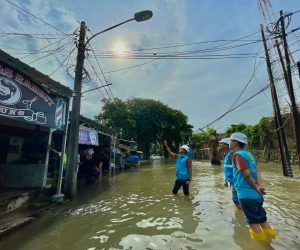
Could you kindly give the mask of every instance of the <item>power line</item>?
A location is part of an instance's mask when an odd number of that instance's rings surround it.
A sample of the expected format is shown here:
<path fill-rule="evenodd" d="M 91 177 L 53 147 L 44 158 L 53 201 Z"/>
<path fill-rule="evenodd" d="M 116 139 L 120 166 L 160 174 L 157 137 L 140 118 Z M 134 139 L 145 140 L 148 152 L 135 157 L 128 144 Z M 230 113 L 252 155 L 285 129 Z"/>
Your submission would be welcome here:
<path fill-rule="evenodd" d="M 291 15 L 296 14 L 300 12 L 300 10 L 296 10 L 298 11 L 294 11 L 287 14 L 287 15 Z"/>
<path fill-rule="evenodd" d="M 112 85 L 110 84 L 109 84 L 101 67 L 99 62 L 97 58 L 95 57 L 96 62 L 98 66 L 98 68 L 99 68 L 102 75 L 102 77 L 103 77 L 107 87 L 108 87 L 110 93 L 112 97 L 113 102 L 115 99 L 115 98 L 109 85 Z M 95 52 L 91 44 L 89 44 L 89 46 L 94 56 L 95 56 Z M 91 34 L 93 38 L 94 34 L 88 29 L 88 30 Z M 103 86 L 104 86 L 102 82 L 100 81 L 102 85 Z M 105 88 L 104 88 L 107 94 L 108 94 Z"/>
<path fill-rule="evenodd" d="M 58 44 L 67 38 L 62 38 L 61 40 L 54 42 L 43 47 L 39 49 L 27 54 L 27 55 L 21 58 L 22 59 L 24 59 L 29 56 L 33 54 L 42 53 L 44 52 L 41 52 L 42 50 L 56 44 Z M 47 51 L 45 52 L 47 52 L 51 51 L 49 50 Z"/>
<path fill-rule="evenodd" d="M 1 37 L 6 36 L 23 36 L 37 39 L 48 40 L 60 39 L 61 38 L 61 34 L 59 37 L 57 34 L 54 34 L 55 37 L 51 36 L 52 37 L 46 37 L 45 38 L 46 34 L 27 34 L 23 33 L 9 32 L 11 33 L 4 32 L 0 32 L 1 35 L 2 33 Z M 48 36 L 50 35 L 49 33 Z"/>
<path fill-rule="evenodd" d="M 89 59 L 88 57 L 87 60 L 92 68 L 96 77 L 101 85 L 102 86 L 104 85 L 101 80 L 94 66 L 90 60 Z M 111 100 L 111 98 L 109 94 L 105 88 L 104 89 L 105 91 L 108 96 L 108 99 Z M 107 99 L 104 94 L 103 93 L 103 98 L 106 99 Z M 103 90 L 101 89 L 100 89 L 101 91 Z"/>
<path fill-rule="evenodd" d="M 255 81 L 260 89 L 262 89 L 262 88 L 257 79 L 255 75 L 254 77 Z M 269 103 L 272 103 L 268 96 L 264 93 L 266 92 L 263 92 L 264 95 Z"/>
<path fill-rule="evenodd" d="M 263 102 L 250 106 L 243 109 L 240 109 L 233 112 L 238 112 L 247 110 L 261 105 L 265 104 L 269 102 L 271 102 L 271 100 L 266 96 L 267 101 Z M 286 96 L 286 94 L 282 94 L 278 96 L 279 98 L 285 96 Z M 262 89 L 261 86 L 260 89 Z M 263 93 L 265 94 L 264 91 Z"/>
<path fill-rule="evenodd" d="M 201 128 L 197 130 L 201 130 L 207 127 L 208 127 L 218 121 L 237 108 L 243 104 L 250 100 L 257 95 L 265 91 L 268 87 L 268 85 L 262 88 L 257 92 L 253 95 L 240 104 L 236 106 L 235 106 L 238 101 L 250 83 L 255 77 L 257 70 L 261 67 L 262 63 L 261 61 L 257 67 L 256 64 L 256 57 L 255 59 L 253 72 L 250 77 L 245 86 L 241 92 L 233 103 L 227 111 L 223 114 L 202 128 Z M 258 56 L 259 52 L 259 50 L 257 53 Z"/>
<path fill-rule="evenodd" d="M 59 48 L 58 48 L 47 54 L 32 61 L 27 64 L 31 64 L 36 62 L 40 60 L 53 55 L 59 52 L 60 51 L 61 51 L 70 46 L 70 43 L 67 43 L 63 45 Z"/>
<path fill-rule="evenodd" d="M 149 61 L 129 67 L 122 68 L 105 72 L 103 73 L 112 73 L 121 71 L 134 68 L 139 67 L 143 65 L 151 63 L 156 60 L 160 59 L 164 59 L 165 57 L 160 54 L 152 56 L 153 59 Z M 188 53 L 195 52 L 216 51 L 224 50 L 236 48 L 241 46 L 245 46 L 242 43 L 242 45 L 226 47 L 221 47 L 219 46 L 224 46 L 226 44 L 224 44 L 204 50 L 199 51 L 191 51 Z M 188 56 L 182 57 L 176 56 L 167 58 L 178 59 L 203 59 L 201 60 L 208 59 L 214 60 L 218 59 L 218 58 L 216 54 L 215 57 L 210 57 L 215 55 L 206 55 L 204 56 L 208 58 L 205 58 L 197 56 L 187 57 Z M 223 55 L 222 59 L 245 58 L 248 56 L 240 56 L 234 57 L 229 55 L 226 57 Z M 140 58 L 134 57 L 127 57 L 125 58 L 124 55 L 121 59 L 150 59 L 149 57 L 138 57 Z M 190 45 L 188 44 L 182 44 L 178 45 L 173 45 L 176 46 L 181 46 Z M 148 49 L 140 49 L 136 50 L 130 50 L 133 51 L 137 51 L 146 50 Z M 113 56 L 112 54 L 111 58 L 116 58 L 120 59 L 120 58 L 121 57 Z M 167 46 L 163 47 L 155 47 L 155 48 L 156 49 L 163 48 L 167 48 Z M 174 53 L 172 54 L 177 53 L 177 55 L 181 55 L 177 52 L 171 52 Z M 255 40 L 255 42 L 259 42 L 262 40 Z M 230 40 L 231 42 L 233 41 L 237 41 L 238 39 L 234 40 Z M 205 42 L 198 42 L 201 43 L 207 43 Z M 155 49 L 151 48 L 148 50 Z M 273 38 L 269 38 L 267 39 L 271 39 Z M 254 33 L 255 34 L 258 32 Z M 249 44 L 244 44 L 247 45 Z M 171 47 L 173 46 L 168 46 Z M 126 51 L 129 52 L 131 51 Z M 246 53 L 249 54 L 251 53 Z M 102 56 L 97 56 L 100 57 Z M 252 57 L 247 57 L 250 58 Z M 260 57 L 263 58 L 265 57 Z"/>
<path fill-rule="evenodd" d="M 251 109 L 264 104 L 268 103 L 268 101 L 264 101 L 266 102 L 262 102 L 251 106 L 249 106 L 243 109 L 239 109 L 232 112 L 240 112 Z"/>
<path fill-rule="evenodd" d="M 49 44 L 45 46 L 40 49 L 36 50 L 31 50 L 31 52 L 15 52 L 12 54 L 17 55 L 22 55 L 24 56 L 19 59 L 22 59 L 27 58 L 27 57 L 39 54 L 43 54 L 52 52 L 58 49 L 55 49 L 43 50 L 44 49 L 51 46 L 57 44 L 57 45 L 61 42 L 59 41 L 51 44 Z M 60 47 L 59 45 L 58 48 Z"/>
<path fill-rule="evenodd" d="M 183 57 L 165 58 L 164 56 L 160 56 L 158 57 L 153 59 L 145 62 L 143 63 L 128 67 L 118 69 L 104 72 L 104 74 L 111 73 L 113 73 L 117 72 L 134 68 L 142 66 L 153 62 L 160 59 L 204 59 L 202 60 L 209 59 L 226 59 L 243 58 L 254 58 L 252 57 L 231 57 L 221 58 L 217 58 L 209 57 L 211 58 L 205 57 L 194 57 L 188 58 L 190 57 L 181 58 Z M 147 59 L 145 58 L 138 58 L 141 59 Z M 128 58 L 123 58 L 126 59 L 130 59 Z M 136 59 L 134 58 L 129 58 L 132 59 Z"/>
<path fill-rule="evenodd" d="M 162 59 L 166 60 L 175 59 L 177 60 L 182 59 L 186 59 L 193 60 L 191 59 L 198 60 L 215 60 L 234 59 L 245 59 L 254 58 L 257 56 L 254 56 L 232 55 L 228 54 L 230 55 L 200 55 L 202 56 L 192 55 L 186 56 L 182 55 L 178 55 L 174 56 L 170 55 L 164 55 L 144 56 L 125 56 L 121 57 L 115 56 L 98 56 L 94 58 L 98 58 L 115 59 L 134 60 L 157 59 Z"/>
<path fill-rule="evenodd" d="M 160 59 L 163 59 L 163 57 L 159 57 L 145 62 L 143 63 L 128 67 L 118 69 L 104 72 L 104 74 L 113 73 L 121 71 L 135 68 L 148 64 Z M 195 57 L 194 59 L 196 59 Z"/>
<path fill-rule="evenodd" d="M 59 63 L 61 64 L 51 73 L 48 75 L 50 76 L 56 73 L 59 69 L 63 67 L 66 60 L 68 60 L 75 49 L 77 47 L 74 47 L 65 58 L 62 62 L 63 63 Z"/>
<path fill-rule="evenodd" d="M 20 10 L 37 19 L 50 27 L 51 27 L 56 30 L 65 35 L 69 35 L 67 34 L 61 30 L 47 22 L 31 13 L 25 9 L 10 1 L 11 0 L 6 0 L 6 1 Z"/>
<path fill-rule="evenodd" d="M 113 100 L 113 102 L 115 98 L 114 96 L 109 85 L 108 86 L 108 82 L 104 74 L 99 62 L 95 56 L 96 62 L 100 70 L 102 75 L 109 90 Z M 93 54 L 95 55 L 95 53 L 91 45 L 89 43 L 89 46 Z M 107 92 L 106 89 L 107 88 L 104 88 L 106 92 Z"/>
<path fill-rule="evenodd" d="M 252 42 L 250 43 L 240 44 L 232 46 L 222 47 L 224 45 L 215 46 L 207 49 L 184 51 L 177 52 L 179 51 L 164 53 L 138 53 L 134 53 L 122 54 L 121 59 L 123 56 L 123 58 L 129 55 L 132 56 L 154 56 L 159 57 L 172 56 L 197 54 L 209 52 L 214 52 L 221 51 L 238 48 L 241 47 L 253 44 L 255 44 L 258 42 Z M 99 54 L 95 56 L 99 57 L 103 57 L 120 58 L 120 56 L 118 56 L 114 53 L 105 53 L 103 54 Z M 241 56 L 254 54 L 252 53 L 238 53 L 242 55 Z"/>
<path fill-rule="evenodd" d="M 32 36 L 56 36 L 60 37 L 62 36 L 55 33 L 27 33 L 11 32 L 0 32 L 0 34 L 13 35 L 17 35 Z M 72 34 L 68 34 L 68 36 L 70 35 Z"/>
<path fill-rule="evenodd" d="M 246 36 L 235 39 L 225 39 L 213 40 L 197 42 L 191 42 L 180 44 L 167 45 L 159 47 L 144 48 L 129 50 L 123 52 L 125 53 L 129 53 L 138 51 L 151 50 L 156 50 L 170 48 L 180 47 L 197 45 L 210 43 L 225 42 L 227 42 L 218 46 L 221 46 L 226 45 L 231 43 L 239 41 L 243 41 L 254 42 L 261 41 L 261 39 L 249 40 L 244 40 L 244 39 L 252 36 L 259 33 L 258 31 L 256 32 Z M 112 54 L 113 50 L 112 50 L 107 51 Z M 96 50 L 94 51 L 98 51 L 100 50 Z M 104 52 L 106 51 L 101 50 Z"/>
<path fill-rule="evenodd" d="M 203 127 L 198 129 L 197 132 L 198 130 L 202 130 L 207 127 L 208 127 L 216 122 L 220 120 L 228 114 L 236 109 L 247 102 L 252 99 L 256 96 L 264 91 L 269 88 L 269 85 L 268 84 L 265 86 L 260 90 L 253 95 L 248 98 L 244 101 L 238 105 L 225 112 L 225 113 L 220 116 L 213 121 L 209 123 Z"/>
<path fill-rule="evenodd" d="M 243 89 L 242 90 L 241 92 L 233 103 L 230 107 L 229 110 L 233 107 L 234 107 L 245 91 L 249 85 L 255 77 L 256 71 L 261 68 L 262 62 L 260 62 L 260 63 L 257 67 L 256 65 L 256 61 L 255 59 L 255 63 L 254 67 L 253 72 L 250 78 Z"/>
<path fill-rule="evenodd" d="M 158 60 L 160 58 L 156 58 L 156 59 L 151 60 L 143 63 L 128 67 L 124 68 L 122 68 L 118 69 L 105 72 L 103 73 L 105 74 L 109 73 L 113 73 L 125 70 L 131 69 L 145 65 L 153 62 L 154 61 Z"/>
<path fill-rule="evenodd" d="M 179 52 L 157 53 L 152 52 L 150 53 L 134 53 L 138 51 L 149 50 L 167 48 L 173 47 L 175 46 L 171 46 L 157 47 L 148 49 L 148 48 L 143 49 L 129 50 L 122 52 L 124 58 L 124 53 L 126 56 L 126 53 L 132 55 L 155 55 L 159 56 L 170 55 L 175 55 L 192 54 L 208 52 L 213 52 L 236 48 L 253 44 L 261 42 L 261 39 L 251 40 L 250 39 L 251 42 L 224 47 L 224 46 L 235 42 L 242 41 L 246 41 L 242 38 L 248 37 L 254 35 L 252 34 L 238 39 L 232 40 L 214 40 L 217 41 L 230 41 L 207 49 L 198 50 L 186 51 Z M 111 57 L 115 56 L 115 53 L 111 50 L 107 51 L 99 50 L 102 51 L 102 54 L 98 54 L 99 57 L 104 56 L 111 56 Z M 174 45 L 177 46 L 188 46 L 192 44 L 197 44 L 195 43 L 186 43 L 188 44 Z M 198 42 L 200 43 L 204 43 L 215 42 L 213 41 L 207 41 L 203 42 Z M 259 32 L 257 32 L 253 34 L 257 34 Z"/>

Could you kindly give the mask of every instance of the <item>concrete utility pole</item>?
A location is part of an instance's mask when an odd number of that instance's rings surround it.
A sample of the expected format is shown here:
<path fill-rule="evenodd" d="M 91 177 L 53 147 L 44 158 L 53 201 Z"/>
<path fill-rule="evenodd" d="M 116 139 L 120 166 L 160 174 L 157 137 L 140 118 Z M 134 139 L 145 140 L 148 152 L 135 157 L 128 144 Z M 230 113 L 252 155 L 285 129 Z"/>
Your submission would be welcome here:
<path fill-rule="evenodd" d="M 277 135 L 279 143 L 280 152 L 281 156 L 283 172 L 284 176 L 285 176 L 293 177 L 292 170 L 290 161 L 290 157 L 287 145 L 285 134 L 283 127 L 283 124 L 278 101 L 277 94 L 274 82 L 273 73 L 272 74 L 271 64 L 268 52 L 268 50 L 264 33 L 262 24 L 261 26 L 261 32 L 265 51 L 266 61 L 268 72 L 270 83 L 270 87 L 271 91 L 275 122 Z"/>
<path fill-rule="evenodd" d="M 275 43 L 277 50 L 277 54 L 278 52 L 279 57 L 283 72 L 284 77 L 288 91 L 289 97 L 290 95 L 290 91 L 289 87 L 287 83 L 288 81 L 288 77 L 287 72 L 285 66 L 284 60 L 281 52 L 278 40 L 276 39 Z"/>
<path fill-rule="evenodd" d="M 79 127 L 80 107 L 81 103 L 82 87 L 82 82 L 84 65 L 85 53 L 86 48 L 89 43 L 94 37 L 106 32 L 126 23 L 134 20 L 138 22 L 148 21 L 152 17 L 153 13 L 149 10 L 145 10 L 140 12 L 135 13 L 133 18 L 128 19 L 122 22 L 110 27 L 95 34 L 85 41 L 86 31 L 86 27 L 85 22 L 81 22 L 80 28 L 80 32 L 78 44 L 78 50 L 76 66 L 75 72 L 75 76 L 73 97 L 72 110 L 70 124 L 70 135 L 68 145 L 68 156 L 67 169 L 65 190 L 66 194 L 71 197 L 75 195 L 77 190 L 77 161 L 78 149 Z M 112 84 L 102 85 L 104 87 Z M 93 90 L 90 90 L 85 92 L 86 93 Z"/>
<path fill-rule="evenodd" d="M 291 66 L 287 42 L 285 28 L 285 19 L 284 21 L 285 16 L 282 10 L 280 12 L 280 20 L 282 35 L 283 44 L 284 48 L 286 62 L 287 80 L 287 84 L 289 92 L 291 104 L 291 109 L 293 117 L 295 133 L 296 141 L 296 145 L 298 157 L 298 162 L 300 167 L 300 118 L 295 99 L 293 86 L 292 79 Z"/>
<path fill-rule="evenodd" d="M 68 148 L 67 153 L 68 151 L 68 164 L 66 176 L 66 180 L 65 191 L 67 195 L 72 197 L 76 193 L 77 185 L 77 160 L 78 150 L 79 128 L 79 122 L 81 101 L 81 97 L 82 79 L 83 75 L 82 73 L 84 64 L 85 50 L 85 43 L 86 27 L 85 22 L 81 22 L 78 49 L 76 68 L 75 73 L 74 90 L 73 94 L 72 111 L 70 118 L 71 118 L 70 123 L 70 130 Z"/>

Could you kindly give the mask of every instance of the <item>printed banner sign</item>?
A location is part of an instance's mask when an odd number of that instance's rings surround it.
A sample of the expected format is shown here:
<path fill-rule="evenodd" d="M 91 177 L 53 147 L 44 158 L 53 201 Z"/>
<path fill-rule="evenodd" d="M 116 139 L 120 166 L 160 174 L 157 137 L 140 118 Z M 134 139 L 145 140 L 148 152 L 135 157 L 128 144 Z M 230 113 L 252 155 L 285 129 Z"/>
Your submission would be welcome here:
<path fill-rule="evenodd" d="M 13 69 L 0 61 L 0 116 L 4 116 L 15 120 L 24 121 L 39 125 L 62 130 L 65 129 L 66 121 L 66 102 L 61 96 L 50 94 L 39 85 L 30 80 L 29 77 L 23 75 L 15 69 Z"/>
<path fill-rule="evenodd" d="M 79 132 L 79 144 L 90 145 L 92 145 L 99 146 L 98 133 L 97 131 L 81 126 L 80 125 Z"/>

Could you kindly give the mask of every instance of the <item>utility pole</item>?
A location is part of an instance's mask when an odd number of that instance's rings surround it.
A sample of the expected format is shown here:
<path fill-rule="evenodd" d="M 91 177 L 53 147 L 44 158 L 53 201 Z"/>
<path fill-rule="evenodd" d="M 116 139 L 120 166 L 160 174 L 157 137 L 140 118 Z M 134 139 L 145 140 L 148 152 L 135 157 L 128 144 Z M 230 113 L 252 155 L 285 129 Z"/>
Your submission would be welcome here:
<path fill-rule="evenodd" d="M 287 72 L 285 66 L 284 60 L 281 52 L 279 44 L 277 38 L 275 42 L 277 50 L 279 57 L 283 72 L 284 77 L 288 91 L 289 97 L 290 95 L 290 89 L 287 83 L 288 83 L 288 77 Z"/>
<path fill-rule="evenodd" d="M 67 170 L 65 190 L 66 194 L 71 197 L 75 195 L 77 190 L 77 165 L 78 145 L 79 129 L 80 107 L 81 103 L 83 70 L 84 65 L 85 53 L 86 47 L 91 40 L 95 37 L 103 33 L 113 29 L 119 26 L 132 21 L 141 22 L 149 20 L 153 15 L 152 11 L 148 10 L 143 10 L 145 11 L 136 12 L 133 18 L 128 19 L 124 21 L 114 25 L 93 35 L 85 41 L 86 31 L 86 27 L 85 22 L 82 21 L 80 27 L 80 32 L 78 44 L 78 50 L 76 66 L 75 72 L 75 76 L 73 97 L 72 110 L 70 124 L 70 134 L 68 146 L 68 155 Z M 110 85 L 111 84 L 102 85 L 102 87 Z"/>
<path fill-rule="evenodd" d="M 67 153 L 68 151 L 68 163 L 66 176 L 66 180 L 65 191 L 67 195 L 71 197 L 75 195 L 77 190 L 77 162 L 78 150 L 79 128 L 80 109 L 81 101 L 82 76 L 85 54 L 85 43 L 86 27 L 85 22 L 81 22 L 79 39 L 78 48 L 77 60 L 75 73 L 74 90 L 73 95 L 72 110 L 70 124 L 70 130 L 68 148 Z"/>
<path fill-rule="evenodd" d="M 299 77 L 300 79 L 300 61 L 298 61 L 297 64 Z"/>
<path fill-rule="evenodd" d="M 296 140 L 296 146 L 298 157 L 298 163 L 300 167 L 300 118 L 295 99 L 293 86 L 292 79 L 291 67 L 289 54 L 287 41 L 286 37 L 285 26 L 285 22 L 284 18 L 285 18 L 283 11 L 281 9 L 280 14 L 280 21 L 281 25 L 282 37 L 285 55 L 286 63 L 287 79 L 287 83 L 290 97 L 291 105 L 291 109 L 293 117 L 295 134 Z"/>
<path fill-rule="evenodd" d="M 269 55 L 265 37 L 263 29 L 263 27 L 261 24 L 261 32 L 265 51 L 266 61 L 268 72 L 270 83 L 270 87 L 271 91 L 273 108 L 274 112 L 274 116 L 276 128 L 277 136 L 278 138 L 283 170 L 283 175 L 286 176 L 292 177 L 293 176 L 290 162 L 290 157 L 287 145 L 285 134 L 283 127 L 283 124 L 278 101 L 277 94 L 274 82 Z"/>

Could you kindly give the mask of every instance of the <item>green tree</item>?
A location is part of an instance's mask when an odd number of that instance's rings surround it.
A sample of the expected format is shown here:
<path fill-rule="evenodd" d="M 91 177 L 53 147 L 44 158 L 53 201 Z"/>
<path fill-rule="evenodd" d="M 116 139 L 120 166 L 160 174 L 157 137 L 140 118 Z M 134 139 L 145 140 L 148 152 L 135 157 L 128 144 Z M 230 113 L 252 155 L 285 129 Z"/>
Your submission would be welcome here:
<path fill-rule="evenodd" d="M 231 124 L 229 128 L 227 128 L 225 132 L 227 136 L 229 136 L 234 133 L 236 132 L 240 132 L 247 133 L 245 132 L 247 127 L 249 127 L 246 124 L 242 123 L 239 124 Z"/>
<path fill-rule="evenodd" d="M 130 139 L 132 138 L 138 143 L 140 148 L 144 153 L 147 158 L 150 156 L 150 149 L 151 143 L 155 143 L 157 142 L 162 143 L 165 138 L 170 142 L 173 142 L 176 147 L 192 133 L 192 126 L 188 124 L 188 118 L 180 111 L 172 109 L 158 101 L 147 99 L 135 98 L 133 99 L 129 99 L 125 101 L 117 100 L 115 102 L 107 101 L 104 102 L 103 111 L 95 118 L 112 127 L 113 130 L 118 132 L 122 127 L 123 133 L 123 139 Z"/>
<path fill-rule="evenodd" d="M 136 125 L 131 113 L 127 106 L 126 102 L 116 98 L 114 102 L 107 100 L 103 101 L 104 104 L 102 109 L 102 113 L 98 114 L 94 119 L 98 120 L 103 123 L 108 127 L 112 128 L 113 131 L 115 135 L 118 135 L 122 129 L 122 136 L 128 140 L 135 139 L 136 134 L 135 133 L 135 129 Z"/>
<path fill-rule="evenodd" d="M 261 130 L 261 136 L 260 134 L 261 139 L 260 143 L 261 143 L 263 149 L 267 150 L 268 151 L 272 148 L 274 148 L 274 143 L 273 139 L 275 131 L 276 131 L 273 117 L 263 117 L 259 122 L 258 124 Z"/>
<path fill-rule="evenodd" d="M 248 138 L 248 144 L 251 145 L 251 148 L 256 149 L 260 149 L 262 138 L 262 132 L 261 128 L 259 124 L 257 124 L 253 126 L 247 126 L 247 129 L 246 127 L 245 132 Z"/>
<path fill-rule="evenodd" d="M 248 138 L 248 147 L 252 148 L 253 149 L 263 149 L 268 148 L 269 150 L 272 146 L 272 140 L 269 139 L 272 138 L 272 134 L 274 130 L 274 128 L 273 119 L 269 117 L 263 117 L 259 122 L 258 124 L 251 126 L 253 125 L 247 125 L 243 123 L 230 125 L 230 127 L 226 129 L 226 135 L 229 136 L 233 133 L 236 132 L 242 132 L 246 134 Z"/>
<path fill-rule="evenodd" d="M 156 142 L 157 143 L 151 143 L 150 150 L 150 154 L 153 155 L 153 154 L 156 155 L 162 155 L 163 151 L 162 146 L 160 143 Z"/>
<path fill-rule="evenodd" d="M 207 128 L 206 131 L 201 131 L 195 132 L 193 133 L 192 138 L 193 143 L 196 147 L 200 147 L 203 144 L 208 144 L 210 139 L 213 134 L 214 136 L 215 130 L 212 128 Z"/>

